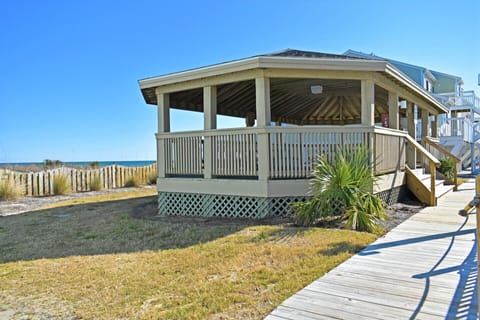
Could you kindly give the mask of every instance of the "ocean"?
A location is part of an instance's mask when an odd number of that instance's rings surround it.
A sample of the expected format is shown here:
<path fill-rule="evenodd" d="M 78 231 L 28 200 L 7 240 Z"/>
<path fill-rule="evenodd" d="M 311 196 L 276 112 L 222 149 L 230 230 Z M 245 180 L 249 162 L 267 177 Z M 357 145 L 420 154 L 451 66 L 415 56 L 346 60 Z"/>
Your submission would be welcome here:
<path fill-rule="evenodd" d="M 155 160 L 139 160 L 135 161 L 98 161 L 101 167 L 115 164 L 129 167 L 146 166 L 155 163 Z M 0 163 L 0 166 L 14 166 L 18 165 L 18 166 L 41 165 L 45 164 L 42 162 L 23 162 L 21 163 Z M 81 161 L 69 162 L 67 161 L 62 163 L 69 165 L 82 166 L 87 166 L 93 162 L 97 161 Z"/>

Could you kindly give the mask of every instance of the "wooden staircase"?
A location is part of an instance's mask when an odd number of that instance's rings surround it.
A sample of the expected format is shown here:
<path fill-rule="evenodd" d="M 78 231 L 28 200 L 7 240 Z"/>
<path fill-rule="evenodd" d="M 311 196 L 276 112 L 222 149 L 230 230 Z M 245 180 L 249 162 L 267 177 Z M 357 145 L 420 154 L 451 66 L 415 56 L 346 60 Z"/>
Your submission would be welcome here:
<path fill-rule="evenodd" d="M 406 168 L 406 180 L 408 189 L 416 196 L 419 201 L 428 205 L 435 206 L 437 205 L 437 200 L 455 188 L 455 184 L 449 185 L 444 184 L 445 180 L 437 178 L 434 181 L 434 194 L 432 194 L 431 187 L 431 175 L 423 173 L 423 169 L 415 169 L 413 170 L 407 167 Z"/>
<path fill-rule="evenodd" d="M 406 166 L 406 180 L 408 189 L 422 202 L 433 207 L 437 205 L 437 200 L 448 192 L 457 190 L 458 184 L 457 173 L 458 165 L 461 160 L 446 149 L 438 144 L 438 141 L 430 138 L 425 138 L 423 141 L 425 147 L 413 142 L 409 139 L 410 143 L 423 155 L 423 160 L 419 162 L 425 164 L 422 169 L 412 169 Z M 436 157 L 447 157 L 452 159 L 455 164 L 455 168 L 453 175 L 453 185 L 445 185 L 443 179 L 439 179 L 436 173 L 436 168 L 440 163 Z M 425 173 L 427 169 L 429 173 Z"/>

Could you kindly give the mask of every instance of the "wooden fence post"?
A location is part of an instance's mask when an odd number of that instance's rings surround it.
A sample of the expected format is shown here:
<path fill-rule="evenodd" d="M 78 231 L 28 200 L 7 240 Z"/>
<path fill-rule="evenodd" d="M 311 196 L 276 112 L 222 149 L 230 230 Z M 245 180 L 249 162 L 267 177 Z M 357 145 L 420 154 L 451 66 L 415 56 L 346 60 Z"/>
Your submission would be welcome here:
<path fill-rule="evenodd" d="M 98 176 L 104 189 L 110 189 L 124 187 L 126 180 L 132 178 L 137 180 L 142 184 L 149 183 L 150 177 L 154 174 L 158 176 L 157 167 L 154 162 L 152 165 L 137 167 L 125 167 L 116 165 L 116 164 L 106 167 L 94 169 L 58 168 L 35 172 L 20 172 L 8 170 L 0 170 L 0 181 L 7 179 L 22 189 L 22 193 L 26 196 L 45 196 L 54 195 L 54 182 L 56 177 L 64 174 L 67 178 L 72 192 L 80 192 L 91 191 L 91 186 L 94 179 Z"/>

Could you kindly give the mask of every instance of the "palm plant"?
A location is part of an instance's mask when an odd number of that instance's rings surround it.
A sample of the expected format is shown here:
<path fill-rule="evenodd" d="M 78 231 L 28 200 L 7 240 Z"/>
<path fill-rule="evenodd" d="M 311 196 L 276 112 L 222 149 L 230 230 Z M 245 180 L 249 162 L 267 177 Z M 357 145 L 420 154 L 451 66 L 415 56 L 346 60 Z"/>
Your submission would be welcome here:
<path fill-rule="evenodd" d="M 440 164 L 438 168 L 438 171 L 443 174 L 446 178 L 452 180 L 454 177 L 455 167 L 455 163 L 452 158 L 448 157 L 440 159 Z"/>
<path fill-rule="evenodd" d="M 370 161 L 370 153 L 367 148 L 361 147 L 356 149 L 340 149 L 336 154 L 333 163 L 329 163 L 325 157 L 319 157 L 312 174 L 311 188 L 312 196 L 311 200 L 303 204 L 297 203 L 293 206 L 297 223 L 304 225 L 312 225 L 320 218 L 330 216 L 338 216 L 347 220 L 346 226 L 356 230 L 373 232 L 379 230 L 378 221 L 386 218 L 385 210 L 381 199 L 371 193 L 376 182 L 376 178 L 372 173 Z"/>

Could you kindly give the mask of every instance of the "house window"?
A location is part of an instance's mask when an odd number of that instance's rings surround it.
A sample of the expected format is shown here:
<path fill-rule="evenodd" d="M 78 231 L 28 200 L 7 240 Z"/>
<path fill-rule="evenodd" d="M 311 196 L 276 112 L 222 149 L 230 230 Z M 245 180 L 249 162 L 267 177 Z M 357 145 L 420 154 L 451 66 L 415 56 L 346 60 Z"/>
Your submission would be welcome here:
<path fill-rule="evenodd" d="M 424 81 L 424 89 L 429 92 L 431 92 L 431 88 L 432 90 L 430 82 L 426 79 Z"/>

